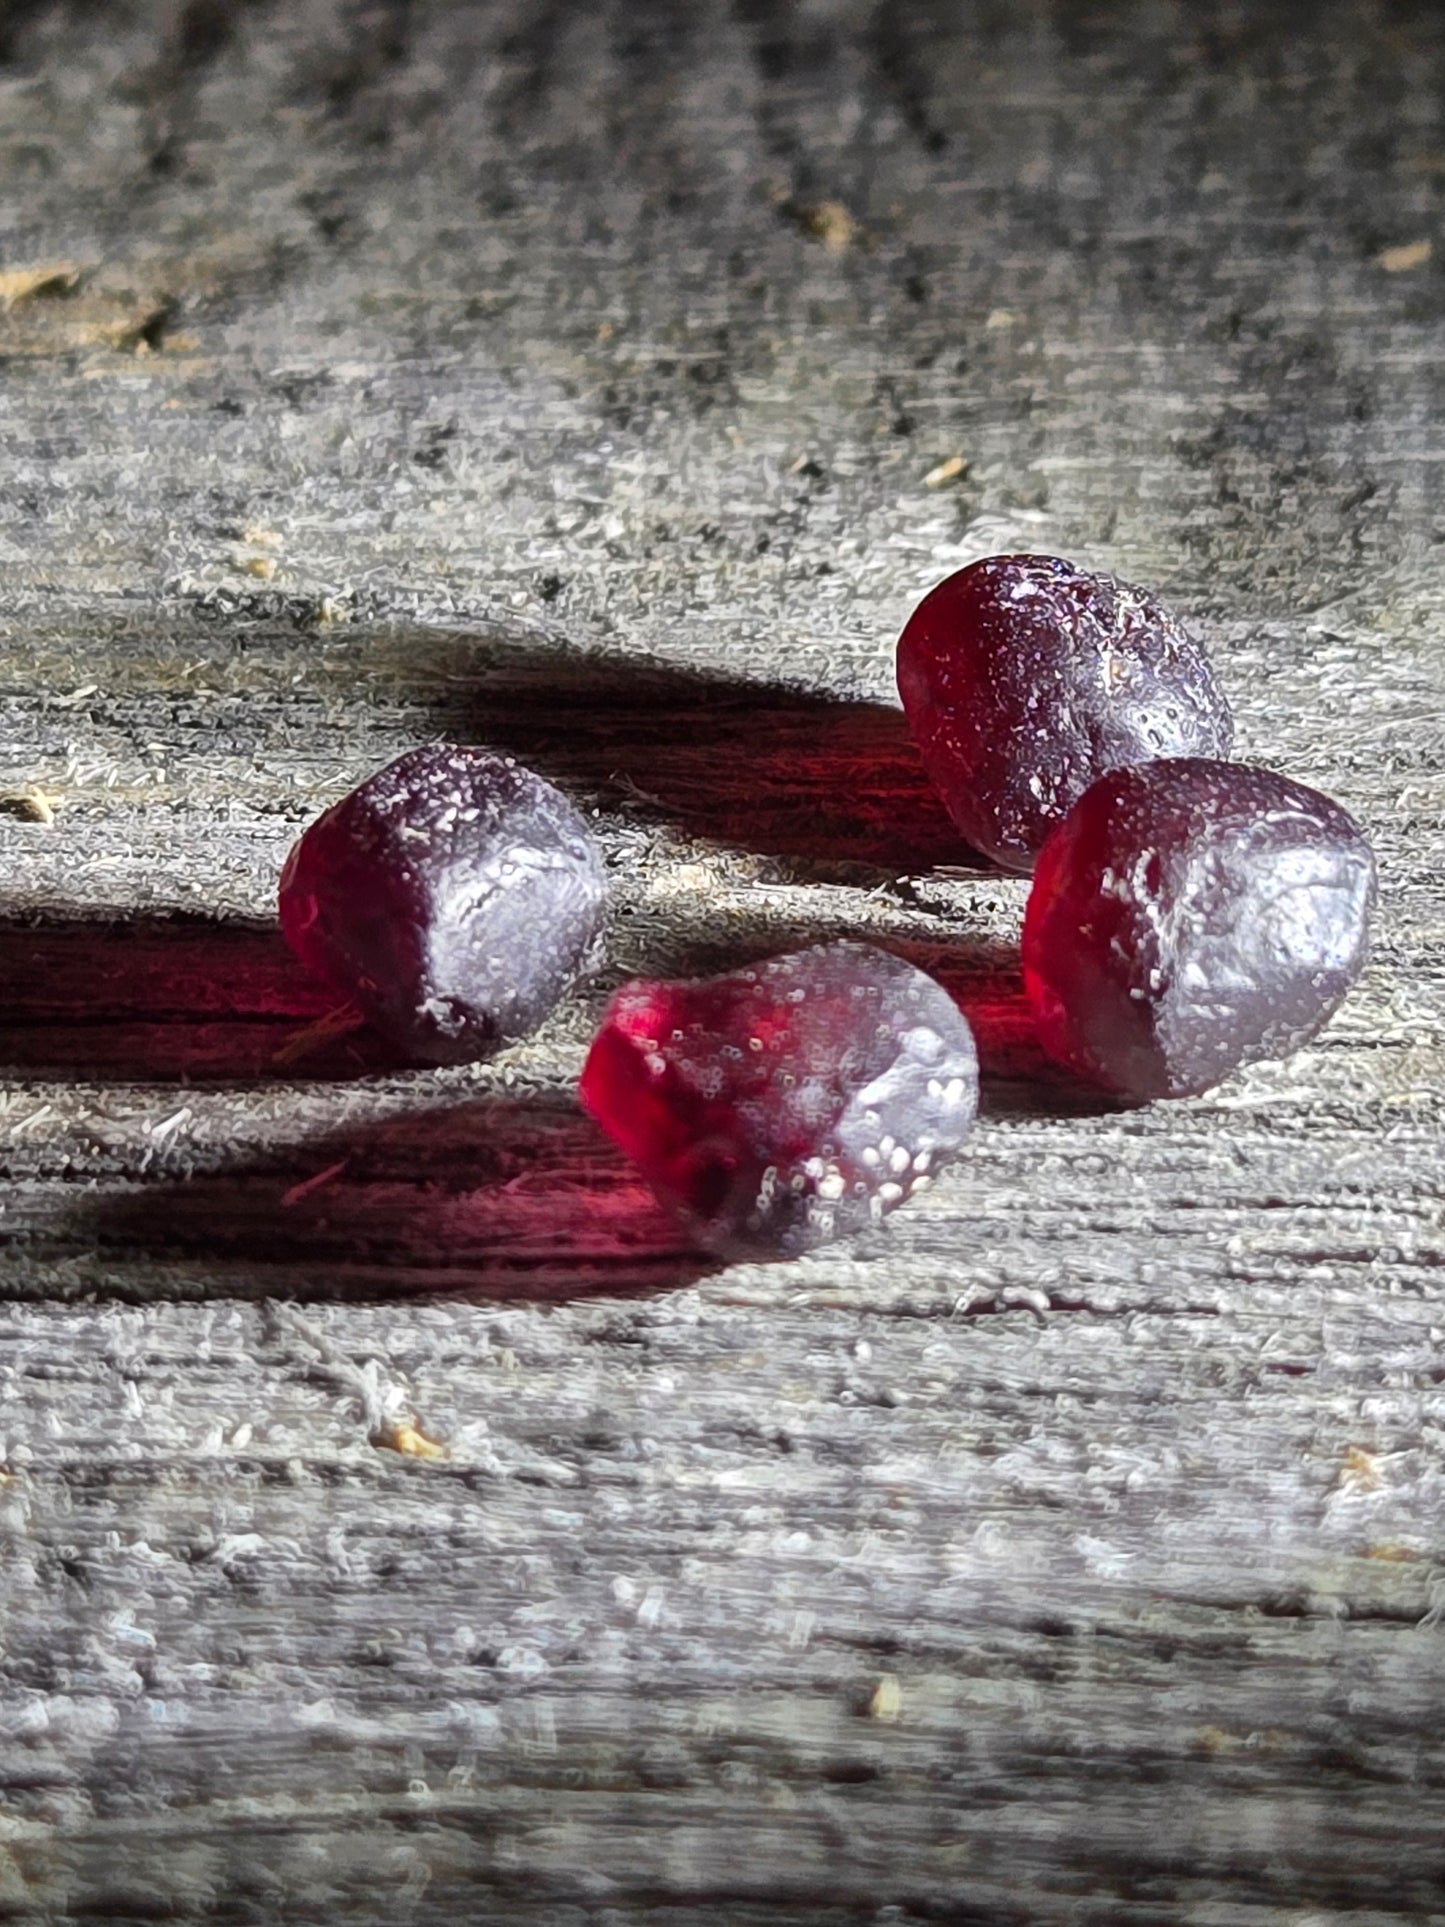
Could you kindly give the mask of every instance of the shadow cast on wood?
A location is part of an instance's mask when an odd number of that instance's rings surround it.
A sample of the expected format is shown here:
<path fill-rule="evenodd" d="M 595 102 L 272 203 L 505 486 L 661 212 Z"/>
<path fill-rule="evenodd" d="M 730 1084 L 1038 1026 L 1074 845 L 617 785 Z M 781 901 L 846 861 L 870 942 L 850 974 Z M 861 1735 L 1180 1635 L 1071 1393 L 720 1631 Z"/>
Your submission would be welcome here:
<path fill-rule="evenodd" d="M 457 740 L 505 749 L 568 789 L 629 816 L 669 822 L 692 836 L 807 866 L 807 875 L 867 868 L 901 876 L 948 863 L 993 872 L 966 847 L 928 781 L 900 710 L 888 705 L 643 659 L 580 650 L 564 641 L 522 641 L 497 635 L 400 628 L 370 639 L 357 663 L 423 705 L 440 733 Z"/>
<path fill-rule="evenodd" d="M 302 1057 L 294 1057 L 299 1032 L 335 1010 L 336 994 L 307 977 L 276 930 L 207 920 L 126 916 L 118 910 L 103 918 L 35 924 L 0 924 L 0 1069 L 22 1073 L 45 1073 L 97 1082 L 336 1080 L 394 1066 L 381 1040 L 365 1029 L 329 1039 L 322 1033 Z"/>
<path fill-rule="evenodd" d="M 419 705 L 442 734 L 503 748 L 624 820 L 663 820 L 692 836 L 775 858 L 800 882 L 870 882 L 970 859 L 923 774 L 899 710 L 659 663 L 577 650 L 566 643 L 398 628 L 362 636 L 348 667 L 375 680 L 379 696 Z M 120 907 L 40 924 L 0 923 L 0 1067 L 107 1081 L 259 1080 L 292 1076 L 339 1078 L 396 1067 L 380 1041 L 365 1031 L 317 1045 L 293 1062 L 286 1053 L 299 1026 L 317 1022 L 335 1007 L 335 996 L 307 979 L 273 929 L 178 916 L 133 918 Z M 730 952 L 720 926 L 705 942 L 720 968 Z M 827 934 L 799 926 L 800 942 Z"/>
<path fill-rule="evenodd" d="M 275 929 L 183 919 L 112 919 L 0 926 L 0 1070 L 23 1075 L 43 1074 L 97 1084 L 322 1083 L 406 1070 L 385 1041 L 365 1025 L 328 1036 L 325 1021 L 335 1010 L 335 994 L 306 977 Z M 1103 1113 L 1121 1106 L 1048 1060 L 1038 1043 L 1013 945 L 962 935 L 953 943 L 887 938 L 886 947 L 934 975 L 955 998 L 976 1032 L 983 1084 L 981 1108 L 985 1116 Z M 670 930 L 659 955 L 632 959 L 638 967 L 670 974 L 708 974 L 809 942 L 852 933 L 847 915 L 789 919 L 742 934 L 727 916 L 703 912 Z"/>
<path fill-rule="evenodd" d="M 163 1265 L 166 1295 L 378 1300 L 420 1292 L 553 1302 L 591 1294 L 655 1293 L 683 1288 L 718 1269 L 664 1212 L 630 1164 L 566 1096 L 420 1103 L 403 1114 L 279 1143 L 267 1154 L 221 1168 L 140 1184 L 84 1201 L 67 1229 L 104 1258 L 113 1295 L 125 1296 L 124 1269 L 139 1259 Z M 1015 973 L 982 954 L 940 974 L 974 1024 L 983 1067 L 981 1113 L 995 1122 L 1108 1112 L 1120 1106 L 1042 1060 Z M 137 1264 L 138 1293 L 155 1295 L 151 1268 Z M 967 1149 L 955 1169 L 966 1182 Z M 915 959 L 938 968 L 935 955 Z"/>
<path fill-rule="evenodd" d="M 111 919 L 0 927 L 0 1070 L 23 1075 L 43 1074 L 96 1084 L 181 1083 L 281 1084 L 341 1081 L 406 1070 L 382 1038 L 364 1026 L 328 1037 L 323 1021 L 335 1010 L 334 994 L 305 976 L 276 930 L 187 919 Z M 980 1052 L 984 1116 L 1083 1114 L 1120 1109 L 1120 1103 L 1081 1083 L 1044 1056 L 1026 1000 L 1015 948 L 995 940 L 963 937 L 951 943 L 888 939 L 885 946 L 935 976 L 952 994 L 972 1024 Z M 727 917 L 703 913 L 670 931 L 662 954 L 638 965 L 669 973 L 703 974 L 743 964 L 787 947 L 851 933 L 847 916 L 789 920 L 740 934 Z"/>
<path fill-rule="evenodd" d="M 490 1100 L 429 1106 L 395 1117 L 282 1145 L 264 1159 L 106 1195 L 83 1206 L 71 1228 L 95 1244 L 104 1258 L 167 1260 L 167 1293 L 184 1296 L 281 1295 L 307 1299 L 385 1299 L 421 1291 L 547 1301 L 597 1294 L 653 1293 L 691 1284 L 717 1267 L 695 1250 L 593 1123 L 570 1105 L 544 1100 Z"/>

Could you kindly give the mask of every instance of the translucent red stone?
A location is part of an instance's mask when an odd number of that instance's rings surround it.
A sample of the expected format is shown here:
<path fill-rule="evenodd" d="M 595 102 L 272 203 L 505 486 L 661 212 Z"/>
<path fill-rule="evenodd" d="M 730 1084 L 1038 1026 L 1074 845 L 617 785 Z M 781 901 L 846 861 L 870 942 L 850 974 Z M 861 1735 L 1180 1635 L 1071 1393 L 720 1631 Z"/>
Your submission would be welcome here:
<path fill-rule="evenodd" d="M 1364 964 L 1376 884 L 1372 851 L 1345 809 L 1318 792 L 1275 773 L 1221 761 L 1181 758 L 1110 773 L 1091 786 L 1043 847 L 1037 866 L 1022 933 L 1025 978 L 1041 1041 L 1052 1055 L 1095 1082 L 1137 1098 L 1198 1094 L 1249 1062 L 1286 1057 L 1316 1034 L 1341 1002 Z"/>
<path fill-rule="evenodd" d="M 601 930 L 607 893 L 602 862 L 582 817 L 556 789 L 506 755 L 449 744 L 411 751 L 366 781 L 310 825 L 290 854 L 279 887 L 283 934 L 306 968 L 356 1003 L 406 1059 L 423 1062 L 466 1062 L 530 1032 L 546 1017 L 589 961 Z"/>
<path fill-rule="evenodd" d="M 1170 756 L 1228 757 L 1233 742 L 1232 717 L 1203 651 L 1164 607 L 1143 589 L 1047 555 L 1006 555 L 984 559 L 944 580 L 921 601 L 903 630 L 897 654 L 898 685 L 910 728 L 932 781 L 970 846 L 1008 868 L 1029 870 L 1046 836 L 1093 780 L 1110 769 Z"/>
<path fill-rule="evenodd" d="M 613 997 L 591 1048 L 581 1081 L 581 1099 L 704 1249 L 725 1257 L 791 1256 L 875 1222 L 924 1186 L 969 1134 L 977 1109 L 977 1058 L 969 1025 L 946 991 L 925 973 L 891 954 L 855 942 L 835 942 L 774 958 L 730 974 L 699 981 L 628 983 Z"/>

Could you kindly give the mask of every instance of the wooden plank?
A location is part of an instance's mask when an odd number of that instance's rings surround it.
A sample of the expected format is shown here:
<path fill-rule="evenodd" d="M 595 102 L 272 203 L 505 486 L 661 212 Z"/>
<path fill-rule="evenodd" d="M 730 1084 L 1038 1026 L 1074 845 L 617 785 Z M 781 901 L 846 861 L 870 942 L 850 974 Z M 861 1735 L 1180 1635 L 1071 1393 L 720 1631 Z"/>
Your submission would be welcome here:
<path fill-rule="evenodd" d="M 785 5 L 143 0 L 109 10 L 27 0 L 0 19 L 0 1166 L 0 1919 L 137 1921 L 1036 1922 L 1366 1927 L 1445 1916 L 1441 1799 L 1445 922 L 1439 143 L 1445 36 L 1428 6 L 1011 5 L 795 0 Z M 1050 1070 L 1029 1034 L 1015 952 L 1025 889 L 958 848 L 914 761 L 891 694 L 892 639 L 917 594 L 967 558 L 1010 546 L 1053 550 L 1151 582 L 1206 631 L 1239 711 L 1242 752 L 1330 788 L 1366 821 L 1382 860 L 1380 935 L 1367 979 L 1313 1049 L 1187 1104 L 1121 1110 Z M 608 987 L 849 931 L 935 969 L 977 1025 L 984 1113 L 970 1158 L 880 1234 L 785 1267 L 707 1265 L 575 1108 L 572 1083 Z M 361 1032 L 295 1042 L 329 1012 L 274 932 L 278 866 L 305 820 L 394 752 L 445 735 L 503 745 L 555 778 L 593 815 L 615 882 L 606 969 L 535 1038 L 478 1068 L 407 1072 Z"/>

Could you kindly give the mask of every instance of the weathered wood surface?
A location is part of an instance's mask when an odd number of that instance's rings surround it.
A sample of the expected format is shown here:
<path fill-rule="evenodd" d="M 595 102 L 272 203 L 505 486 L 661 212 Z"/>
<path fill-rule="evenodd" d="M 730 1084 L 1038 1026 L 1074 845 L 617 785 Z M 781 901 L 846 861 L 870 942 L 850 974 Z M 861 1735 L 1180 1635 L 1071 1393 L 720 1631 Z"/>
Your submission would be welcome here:
<path fill-rule="evenodd" d="M 698 0 L 72 5 L 10 0 L 0 21 L 0 782 L 4 782 L 0 1141 L 0 1918 L 27 1921 L 1120 1922 L 1246 1927 L 1445 1919 L 1442 948 L 1445 25 L 1435 5 Z M 741 955 L 816 930 L 871 932 L 938 968 L 977 1017 L 988 1075 L 976 1153 L 878 1240 L 785 1268 L 699 1266 L 569 1095 L 601 984 L 533 1043 L 476 1072 L 398 1074 L 355 1037 L 286 1056 L 326 1003 L 290 968 L 270 921 L 279 860 L 310 814 L 399 747 L 453 732 L 516 747 L 594 808 L 618 880 L 610 975 Z M 928 798 L 890 703 L 891 639 L 921 589 L 977 552 L 1049 547 L 1157 584 L 1208 631 L 1240 711 L 1243 750 L 1328 787 L 1371 826 L 1385 879 L 1376 962 L 1317 1048 L 1191 1104 L 1111 1112 L 1039 1063 L 1015 981 L 1022 885 L 970 867 Z"/>

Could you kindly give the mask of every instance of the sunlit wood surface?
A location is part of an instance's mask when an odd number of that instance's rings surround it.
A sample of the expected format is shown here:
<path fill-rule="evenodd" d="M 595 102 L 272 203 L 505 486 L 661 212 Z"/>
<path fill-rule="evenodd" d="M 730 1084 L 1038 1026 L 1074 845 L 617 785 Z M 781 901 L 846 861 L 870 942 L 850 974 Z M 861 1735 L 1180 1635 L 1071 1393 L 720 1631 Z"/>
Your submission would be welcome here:
<path fill-rule="evenodd" d="M 0 1920 L 688 1927 L 707 1922 L 1375 1927 L 1445 1918 L 1445 1239 L 1442 1235 L 1445 795 L 1445 18 L 1434 4 L 1017 0 L 289 0 L 10 0 L 0 19 Z M 1049 549 L 1154 585 L 1208 637 L 1240 718 L 1240 750 L 1337 794 L 1375 838 L 1384 894 L 1370 973 L 1315 1048 L 1186 1104 L 1115 1110 L 1046 1066 L 1030 1038 L 1015 956 L 1025 886 L 975 864 L 930 798 L 894 705 L 891 647 L 912 601 L 949 569 L 998 548 Z M 986 1081 L 973 1154 L 876 1238 L 781 1268 L 700 1263 L 572 1100 L 590 1024 L 621 976 L 719 965 L 822 932 L 871 935 L 937 971 L 976 1020 Z M 593 810 L 617 884 L 607 972 L 531 1042 L 476 1070 L 401 1072 L 362 1034 L 303 1036 L 331 1005 L 289 962 L 272 920 L 278 866 L 307 819 L 402 747 L 444 735 L 510 747 Z"/>

